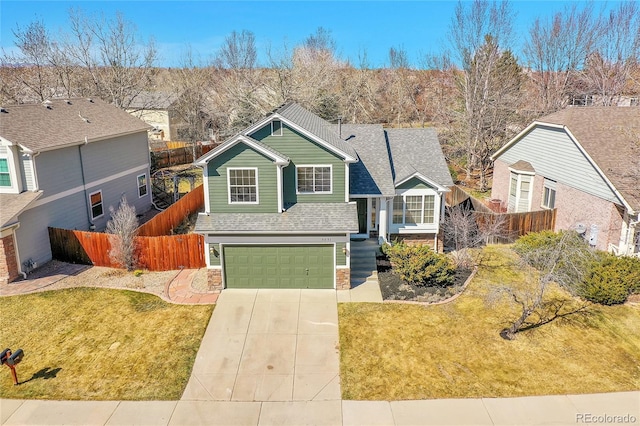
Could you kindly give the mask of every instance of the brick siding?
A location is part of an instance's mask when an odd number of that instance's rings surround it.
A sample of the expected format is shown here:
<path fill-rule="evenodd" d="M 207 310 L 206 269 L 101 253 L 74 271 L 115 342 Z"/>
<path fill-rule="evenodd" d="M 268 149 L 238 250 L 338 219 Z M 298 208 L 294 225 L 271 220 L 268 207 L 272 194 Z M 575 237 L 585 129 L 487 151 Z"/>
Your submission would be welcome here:
<path fill-rule="evenodd" d="M 18 267 L 15 249 L 14 238 L 13 233 L 0 239 L 0 283 L 5 284 L 14 281 L 19 275 Z"/>
<path fill-rule="evenodd" d="M 210 290 L 216 291 L 220 291 L 223 289 L 222 284 L 222 278 L 221 269 L 207 269 L 207 280 Z"/>
<path fill-rule="evenodd" d="M 341 268 L 336 270 L 336 288 L 339 290 L 347 290 L 351 288 L 350 283 L 350 268 Z"/>

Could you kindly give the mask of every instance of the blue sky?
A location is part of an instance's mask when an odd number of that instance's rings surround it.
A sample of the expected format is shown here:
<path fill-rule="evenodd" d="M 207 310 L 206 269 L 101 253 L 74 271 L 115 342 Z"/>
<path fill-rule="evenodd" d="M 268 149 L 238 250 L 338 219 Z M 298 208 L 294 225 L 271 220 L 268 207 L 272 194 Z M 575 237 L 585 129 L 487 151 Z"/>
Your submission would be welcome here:
<path fill-rule="evenodd" d="M 250 29 L 256 36 L 260 61 L 264 64 L 266 59 L 265 50 L 270 45 L 276 50 L 281 49 L 285 41 L 289 47 L 299 43 L 321 26 L 329 30 L 336 41 L 339 55 L 357 65 L 359 52 L 366 50 L 370 66 L 381 67 L 388 63 L 388 52 L 391 47 L 404 47 L 415 66 L 424 54 L 437 52 L 442 45 L 456 5 L 455 1 L 358 1 L 350 2 L 328 1 L 234 1 L 230 2 L 218 1 L 106 1 L 50 1 L 42 2 L 1 0 L 0 5 L 0 48 L 9 49 L 14 45 L 12 31 L 17 25 L 24 26 L 35 20 L 42 20 L 53 34 L 66 27 L 69 7 L 78 7 L 89 13 L 102 13 L 112 17 L 118 10 L 136 24 L 139 35 L 144 39 L 154 37 L 160 52 L 160 66 L 177 66 L 187 43 L 204 59 L 208 59 L 219 47 L 226 36 L 234 30 Z M 527 31 L 529 24 L 538 16 L 544 17 L 561 10 L 569 1 L 512 1 L 517 17 L 514 26 L 516 33 L 516 52 Z M 609 7 L 617 2 L 608 2 Z"/>

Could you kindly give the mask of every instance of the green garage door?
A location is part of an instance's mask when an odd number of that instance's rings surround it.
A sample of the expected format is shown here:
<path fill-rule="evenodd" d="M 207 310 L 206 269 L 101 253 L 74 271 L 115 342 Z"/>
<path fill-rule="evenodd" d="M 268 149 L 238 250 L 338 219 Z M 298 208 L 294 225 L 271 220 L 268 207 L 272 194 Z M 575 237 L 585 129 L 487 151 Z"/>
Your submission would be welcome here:
<path fill-rule="evenodd" d="M 294 246 L 223 246 L 223 252 L 226 288 L 334 288 L 334 245 L 296 245 Z"/>

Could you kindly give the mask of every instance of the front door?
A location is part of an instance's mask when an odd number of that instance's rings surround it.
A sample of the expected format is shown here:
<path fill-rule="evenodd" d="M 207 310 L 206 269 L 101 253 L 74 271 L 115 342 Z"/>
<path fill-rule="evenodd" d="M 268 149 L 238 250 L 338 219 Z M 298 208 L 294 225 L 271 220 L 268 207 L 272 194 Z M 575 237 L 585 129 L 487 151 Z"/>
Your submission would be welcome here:
<path fill-rule="evenodd" d="M 358 234 L 367 234 L 368 230 L 367 229 L 367 199 L 356 199 L 357 207 L 358 223 L 359 229 Z"/>

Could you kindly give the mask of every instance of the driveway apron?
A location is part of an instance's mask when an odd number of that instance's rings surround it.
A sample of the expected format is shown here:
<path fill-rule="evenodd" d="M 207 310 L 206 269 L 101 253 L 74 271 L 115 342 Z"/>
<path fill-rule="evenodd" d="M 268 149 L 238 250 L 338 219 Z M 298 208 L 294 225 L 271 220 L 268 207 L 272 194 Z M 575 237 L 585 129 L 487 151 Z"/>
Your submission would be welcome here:
<path fill-rule="evenodd" d="M 226 289 L 220 296 L 195 361 L 191 377 L 181 400 L 222 401 L 317 401 L 340 400 L 337 300 L 335 290 L 274 290 L 266 289 L 254 290 Z"/>

